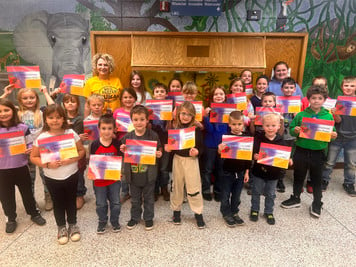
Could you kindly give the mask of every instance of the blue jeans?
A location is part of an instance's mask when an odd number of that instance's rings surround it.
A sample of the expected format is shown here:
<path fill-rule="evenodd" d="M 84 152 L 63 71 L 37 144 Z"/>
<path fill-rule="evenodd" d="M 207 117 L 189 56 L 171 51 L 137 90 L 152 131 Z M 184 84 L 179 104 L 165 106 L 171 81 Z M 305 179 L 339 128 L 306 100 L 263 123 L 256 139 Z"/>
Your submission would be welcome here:
<path fill-rule="evenodd" d="M 215 170 L 215 177 L 214 190 L 213 188 L 214 193 L 220 194 L 221 192 L 221 180 L 224 174 L 223 171 L 223 162 L 219 155 L 218 156 L 217 148 L 206 148 L 203 155 L 203 161 L 202 184 L 202 190 L 203 194 L 210 194 L 211 180 L 211 176 L 214 170 Z"/>
<path fill-rule="evenodd" d="M 77 197 L 82 196 L 84 196 L 86 193 L 87 189 L 85 185 L 84 172 L 84 171 L 79 170 L 78 180 L 77 191 Z"/>
<path fill-rule="evenodd" d="M 240 198 L 244 182 L 244 172 L 239 172 L 237 173 L 224 171 L 224 175 L 221 181 L 221 203 L 220 210 L 224 218 L 226 216 L 231 216 L 239 212 Z"/>
<path fill-rule="evenodd" d="M 119 222 L 119 217 L 121 209 L 120 198 L 120 191 L 121 183 L 122 182 L 118 181 L 108 186 L 100 187 L 94 186 L 94 189 L 96 197 L 96 211 L 99 218 L 99 222 L 108 222 L 108 200 L 110 207 L 110 221 L 112 225 L 117 225 Z"/>
<path fill-rule="evenodd" d="M 356 166 L 356 139 L 347 139 L 340 137 L 330 143 L 328 151 L 328 155 L 327 160 L 325 164 L 322 176 L 324 181 L 330 181 L 330 175 L 336 162 L 338 156 L 342 148 L 344 149 L 344 184 L 355 184 Z"/>
<path fill-rule="evenodd" d="M 35 195 L 35 188 L 34 188 L 36 176 L 36 165 L 32 164 L 29 160 L 29 163 L 28 163 L 31 179 L 31 185 L 33 194 Z M 47 193 L 49 192 L 47 187 L 45 181 L 44 175 L 43 168 L 39 167 L 39 174 L 41 178 L 44 189 L 44 192 Z"/>
<path fill-rule="evenodd" d="M 259 177 L 255 176 L 251 173 L 249 175 L 253 177 L 252 192 L 251 205 L 251 210 L 259 212 L 260 210 L 260 196 L 263 195 L 265 196 L 265 203 L 264 214 L 273 214 L 274 205 L 274 201 L 276 197 L 275 191 L 278 180 L 271 180 L 263 179 Z"/>

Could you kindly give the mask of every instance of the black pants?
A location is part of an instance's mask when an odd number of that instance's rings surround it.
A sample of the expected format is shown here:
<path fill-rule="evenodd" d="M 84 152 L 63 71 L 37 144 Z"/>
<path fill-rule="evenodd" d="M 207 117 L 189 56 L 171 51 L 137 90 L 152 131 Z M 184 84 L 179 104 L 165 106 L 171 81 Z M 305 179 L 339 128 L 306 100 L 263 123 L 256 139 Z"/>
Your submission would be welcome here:
<path fill-rule="evenodd" d="M 297 146 L 293 157 L 294 165 L 294 174 L 293 193 L 295 197 L 300 197 L 302 190 L 304 181 L 308 170 L 309 170 L 311 180 L 311 184 L 313 188 L 313 194 L 314 202 L 317 206 L 321 204 L 322 192 L 321 186 L 322 176 L 322 172 L 325 160 L 325 155 L 323 150 L 316 150 L 304 149 Z"/>
<path fill-rule="evenodd" d="M 47 186 L 53 202 L 53 206 L 54 214 L 57 226 L 66 226 L 66 220 L 65 215 L 67 215 L 67 220 L 68 224 L 76 224 L 76 216 L 77 212 L 76 205 L 76 198 L 78 179 L 78 172 L 77 172 L 64 180 L 57 180 L 49 178 L 45 176 L 45 181 Z"/>
<path fill-rule="evenodd" d="M 18 167 L 20 168 L 6 169 L 0 169 L 0 200 L 5 214 L 8 218 L 9 221 L 13 221 L 17 218 L 16 210 L 15 187 L 17 186 L 20 192 L 26 212 L 33 217 L 39 214 L 39 212 L 36 208 L 36 204 L 31 187 L 31 179 L 29 171 L 28 166 Z"/>
<path fill-rule="evenodd" d="M 142 212 L 142 200 L 144 208 L 143 213 L 143 218 L 145 221 L 149 220 L 153 220 L 154 214 L 154 196 L 155 182 L 150 182 L 143 186 L 139 186 L 132 183 L 130 184 L 131 198 L 131 219 L 132 219 L 138 222 L 140 221 Z"/>

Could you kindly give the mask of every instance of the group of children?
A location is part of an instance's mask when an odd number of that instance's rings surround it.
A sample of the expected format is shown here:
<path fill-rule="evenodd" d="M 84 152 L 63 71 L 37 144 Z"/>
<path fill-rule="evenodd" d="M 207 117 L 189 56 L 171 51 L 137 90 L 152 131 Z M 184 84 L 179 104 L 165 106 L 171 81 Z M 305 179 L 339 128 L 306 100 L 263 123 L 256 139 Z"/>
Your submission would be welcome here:
<path fill-rule="evenodd" d="M 166 99 L 169 91 L 181 91 L 185 101 L 173 110 L 173 121 L 149 121 L 149 110 L 142 104 L 151 97 L 144 92 L 140 92 L 140 100 L 134 88 L 124 88 L 120 94 L 121 107 L 109 114 L 103 114 L 104 98 L 96 93 L 87 98 L 87 103 L 90 113 L 86 118 L 81 117 L 79 110 L 80 104 L 77 96 L 66 94 L 61 104 L 55 104 L 43 87 L 48 106 L 40 109 L 38 94 L 33 89 L 28 89 L 31 101 L 19 96 L 19 111 L 6 98 L 14 88 L 8 86 L 0 100 L 0 133 L 21 131 L 26 138 L 26 153 L 7 157 L 0 157 L 0 198 L 7 219 L 6 232 L 11 234 L 16 228 L 15 184 L 19 187 L 27 213 L 35 223 L 42 225 L 46 223 L 37 209 L 31 188 L 31 178 L 27 168 L 29 153 L 31 162 L 39 167 L 43 174 L 46 196 L 50 196 L 58 229 L 58 244 L 80 240 L 80 231 L 77 225 L 77 208 L 83 206 L 85 193 L 84 176 L 86 164 L 84 144 L 89 144 L 89 154 L 120 156 L 126 151 L 126 139 L 157 141 L 156 165 L 123 163 L 121 181 L 97 180 L 93 181 L 98 219 L 97 234 L 106 233 L 108 221 L 112 224 L 112 232 L 119 232 L 121 228 L 119 221 L 121 202 L 131 197 L 131 217 L 126 227 L 131 230 L 140 222 L 142 214 L 146 231 L 154 227 L 154 203 L 160 191 L 169 203 L 173 212 L 172 223 L 181 225 L 181 210 L 185 197 L 194 213 L 198 228 L 206 228 L 203 216 L 203 199 L 212 201 L 211 182 L 214 173 L 214 198 L 221 202 L 220 210 L 227 226 L 243 225 L 244 221 L 239 215 L 240 197 L 244 184 L 249 181 L 251 189 L 251 200 L 250 221 L 259 220 L 261 194 L 265 197 L 264 215 L 268 224 L 275 224 L 273 213 L 276 188 L 284 193 L 283 178 L 285 174 L 285 169 L 257 163 L 261 143 L 292 146 L 294 152 L 289 164 L 294 166 L 293 195 L 280 205 L 284 208 L 299 207 L 304 180 L 308 171 L 314 199 L 309 212 L 315 217 L 320 217 L 322 204 L 322 188 L 326 190 L 331 172 L 341 148 L 345 150 L 345 175 L 344 188 L 350 195 L 355 196 L 355 158 L 352 154 L 355 145 L 356 121 L 355 117 L 334 114 L 334 108 L 330 112 L 322 106 L 327 98 L 327 87 L 318 83 L 324 78 L 315 79 L 302 102 L 306 109 L 296 114 L 282 114 L 270 113 L 263 116 L 261 126 L 255 124 L 255 107 L 276 107 L 276 95 L 268 90 L 268 78 L 263 75 L 257 78 L 255 93 L 248 102 L 246 111 L 234 111 L 230 114 L 228 123 L 210 123 L 209 118 L 210 106 L 204 110 L 202 123 L 196 120 L 196 110 L 192 102 L 198 94 L 197 87 L 193 82 L 182 83 L 179 79 L 172 79 L 168 87 L 160 83 L 155 84 L 152 98 L 160 100 Z M 42 163 L 39 150 L 41 140 L 63 135 L 70 136 L 77 150 L 77 156 L 67 159 Z M 227 146 L 222 142 L 222 135 L 254 136 L 253 160 L 223 159 L 219 156 Z M 330 145 L 326 142 L 300 138 L 301 125 L 303 117 L 309 117 L 327 120 L 335 120 L 336 124 Z M 173 151 L 168 145 L 168 129 L 181 129 L 195 126 L 195 145 L 191 148 Z M 244 92 L 247 85 L 252 84 L 252 72 L 244 71 L 239 78 L 232 80 L 229 89 L 230 93 Z M 88 134 L 84 132 L 83 121 L 98 120 L 99 139 L 88 142 Z M 125 113 L 130 117 L 132 125 L 129 133 L 116 131 L 116 120 L 119 113 Z M 355 96 L 356 77 L 348 77 L 343 80 L 342 88 L 344 96 Z M 288 78 L 282 81 L 281 91 L 284 96 L 292 96 L 298 87 L 293 79 Z M 210 103 L 224 103 L 227 99 L 224 87 L 218 86 L 212 90 Z M 170 170 L 172 173 L 171 194 L 168 189 Z M 29 111 L 32 117 L 24 116 Z"/>

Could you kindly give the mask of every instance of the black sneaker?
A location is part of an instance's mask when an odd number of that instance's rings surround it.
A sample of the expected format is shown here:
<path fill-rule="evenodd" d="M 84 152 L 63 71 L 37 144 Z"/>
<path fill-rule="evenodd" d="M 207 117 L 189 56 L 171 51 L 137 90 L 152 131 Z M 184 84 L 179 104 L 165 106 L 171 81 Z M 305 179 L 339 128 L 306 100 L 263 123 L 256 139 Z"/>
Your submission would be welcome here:
<path fill-rule="evenodd" d="M 104 234 L 106 231 L 107 222 L 99 222 L 98 225 L 97 230 L 97 234 Z"/>
<path fill-rule="evenodd" d="M 137 223 L 138 225 L 137 221 L 136 221 L 132 219 L 127 223 L 127 229 L 131 230 L 136 227 Z"/>
<path fill-rule="evenodd" d="M 221 197 L 220 194 L 214 193 L 214 199 L 216 202 L 220 202 L 221 201 Z"/>
<path fill-rule="evenodd" d="M 212 197 L 211 193 L 203 193 L 203 199 L 208 201 L 212 201 Z"/>
<path fill-rule="evenodd" d="M 31 217 L 31 220 L 36 224 L 41 226 L 46 224 L 46 220 L 39 214 L 38 215 Z"/>
<path fill-rule="evenodd" d="M 245 222 L 241 219 L 237 213 L 233 215 L 233 219 L 234 219 L 237 226 L 241 226 L 245 224 Z"/>
<path fill-rule="evenodd" d="M 273 215 L 274 214 L 264 214 L 264 216 L 266 219 L 268 224 L 270 225 L 274 225 L 275 223 L 275 219 Z"/>
<path fill-rule="evenodd" d="M 313 217 L 318 218 L 320 217 L 321 211 L 321 209 L 323 204 L 321 201 L 321 204 L 315 204 L 314 201 L 310 207 L 310 213 Z"/>
<path fill-rule="evenodd" d="M 17 226 L 17 222 L 15 221 L 8 221 L 6 224 L 6 233 L 12 233 L 16 230 Z"/>
<path fill-rule="evenodd" d="M 256 211 L 252 211 L 251 209 L 250 216 L 251 217 L 249 217 L 251 221 L 256 222 L 258 221 L 258 212 Z"/>
<path fill-rule="evenodd" d="M 229 227 L 231 227 L 231 228 L 236 226 L 236 222 L 232 216 L 230 215 L 228 216 L 224 216 L 223 219 L 225 220 L 225 224 Z"/>
<path fill-rule="evenodd" d="M 278 179 L 277 186 L 277 192 L 284 193 L 285 191 L 285 186 L 283 182 L 284 181 L 280 179 L 279 181 Z"/>
<path fill-rule="evenodd" d="M 172 217 L 173 224 L 178 225 L 182 224 L 181 223 L 181 212 L 179 211 L 174 211 L 173 214 L 173 219 Z"/>
<path fill-rule="evenodd" d="M 154 225 L 153 220 L 148 220 L 146 221 L 145 222 L 145 230 L 148 231 L 152 230 Z"/>
<path fill-rule="evenodd" d="M 322 182 L 322 192 L 325 192 L 327 189 L 329 182 L 324 180 Z"/>
<path fill-rule="evenodd" d="M 288 209 L 291 208 L 298 208 L 302 205 L 301 204 L 300 198 L 295 197 L 294 195 L 291 195 L 289 199 L 284 201 L 281 203 L 281 207 Z"/>
<path fill-rule="evenodd" d="M 343 184 L 343 187 L 345 191 L 346 191 L 349 196 L 356 197 L 356 192 L 353 184 Z"/>
<path fill-rule="evenodd" d="M 197 223 L 197 227 L 200 229 L 204 229 L 206 226 L 204 221 L 203 218 L 202 214 L 195 214 L 196 221 Z"/>
<path fill-rule="evenodd" d="M 117 233 L 121 231 L 121 227 L 120 224 L 114 224 L 116 225 L 112 225 L 112 231 L 113 233 Z"/>

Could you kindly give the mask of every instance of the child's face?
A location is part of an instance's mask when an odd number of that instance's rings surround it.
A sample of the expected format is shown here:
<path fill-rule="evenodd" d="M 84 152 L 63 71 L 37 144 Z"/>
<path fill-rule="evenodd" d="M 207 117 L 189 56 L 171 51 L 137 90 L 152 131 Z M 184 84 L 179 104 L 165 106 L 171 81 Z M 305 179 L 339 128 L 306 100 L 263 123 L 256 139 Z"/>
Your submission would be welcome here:
<path fill-rule="evenodd" d="M 221 89 L 219 88 L 215 90 L 213 96 L 213 102 L 216 103 L 223 103 L 225 100 L 225 92 Z"/>
<path fill-rule="evenodd" d="M 233 84 L 230 89 L 232 91 L 230 92 L 234 94 L 237 93 L 242 93 L 244 91 L 243 86 L 243 85 L 242 81 L 237 81 L 234 83 Z"/>
<path fill-rule="evenodd" d="M 282 64 L 281 64 L 277 66 L 276 66 L 274 74 L 276 79 L 280 81 L 281 81 L 286 78 L 288 77 L 288 70 L 286 65 Z"/>
<path fill-rule="evenodd" d="M 351 81 L 353 82 L 344 82 L 342 86 L 342 90 L 344 95 L 347 96 L 355 96 L 356 85 L 356 81 Z"/>
<path fill-rule="evenodd" d="M 189 111 L 187 109 L 183 108 L 179 114 L 179 119 L 182 124 L 188 124 L 192 121 L 193 117 L 193 115 L 189 113 Z"/>
<path fill-rule="evenodd" d="M 53 131 L 62 129 L 63 121 L 64 123 L 64 118 L 59 115 L 58 112 L 55 112 L 48 114 L 46 118 L 46 122 L 51 130 Z"/>
<path fill-rule="evenodd" d="M 146 118 L 146 114 L 144 113 L 134 113 L 132 116 L 131 120 L 135 129 L 136 133 L 144 133 L 146 129 L 148 123 L 148 119 Z"/>
<path fill-rule="evenodd" d="M 165 89 L 161 87 L 158 87 L 154 88 L 154 92 L 153 90 L 154 96 L 153 94 L 154 99 L 161 100 L 162 100 L 166 99 L 167 95 L 167 93 Z"/>
<path fill-rule="evenodd" d="M 256 88 L 258 93 L 262 94 L 265 93 L 268 86 L 268 81 L 266 79 L 262 78 L 258 80 L 256 84 Z"/>
<path fill-rule="evenodd" d="M 172 80 L 172 82 L 171 82 L 169 90 L 172 92 L 180 92 L 182 90 L 181 83 L 177 80 Z"/>
<path fill-rule="evenodd" d="M 114 133 L 114 128 L 113 124 L 107 123 L 101 123 L 99 128 L 99 132 L 100 136 L 101 137 L 105 140 L 113 139 L 112 138 L 112 137 Z"/>
<path fill-rule="evenodd" d="M 197 95 L 197 94 L 196 92 L 192 93 L 187 93 L 183 92 L 182 94 L 185 101 L 194 101 Z"/>
<path fill-rule="evenodd" d="M 266 137 L 271 137 L 273 138 L 276 134 L 280 128 L 280 120 L 277 118 L 268 118 L 263 120 L 263 128 L 265 132 Z"/>
<path fill-rule="evenodd" d="M 262 101 L 262 107 L 273 107 L 271 108 L 275 107 L 276 103 L 273 96 L 265 96 Z"/>
<path fill-rule="evenodd" d="M 315 79 L 312 85 L 321 86 L 327 88 L 326 81 L 323 79 L 318 79 L 320 78 L 316 79 Z"/>
<path fill-rule="evenodd" d="M 139 88 L 141 85 L 141 77 L 140 79 L 139 75 L 135 74 L 137 75 L 134 75 L 131 81 L 131 86 L 135 89 Z"/>
<path fill-rule="evenodd" d="M 13 116 L 13 112 L 11 108 L 4 105 L 0 105 L 0 121 L 3 125 L 7 125 L 9 123 Z"/>
<path fill-rule="evenodd" d="M 76 112 L 78 108 L 78 105 L 76 101 L 72 99 L 68 99 L 65 103 L 64 101 L 64 107 L 67 111 L 68 112 Z"/>
<path fill-rule="evenodd" d="M 23 93 L 22 92 L 21 98 L 21 102 L 24 107 L 28 109 L 34 109 L 36 107 L 37 101 L 35 93 L 30 91 L 28 91 Z"/>
<path fill-rule="evenodd" d="M 251 84 L 252 80 L 252 73 L 249 71 L 244 71 L 241 75 L 241 79 L 243 80 L 245 84 Z"/>
<path fill-rule="evenodd" d="M 293 84 L 284 84 L 282 88 L 281 88 L 284 95 L 284 96 L 289 97 L 289 96 L 293 96 L 293 95 L 296 90 L 296 86 Z"/>
<path fill-rule="evenodd" d="M 97 61 L 97 65 L 96 68 L 99 76 L 108 76 L 109 74 L 109 66 L 106 60 L 105 60 L 101 58 Z"/>
<path fill-rule="evenodd" d="M 122 102 L 123 107 L 128 108 L 126 109 L 131 109 L 134 105 L 136 101 L 134 97 L 129 93 L 125 91 L 122 96 L 121 102 Z"/>
<path fill-rule="evenodd" d="M 102 114 L 103 104 L 100 100 L 94 99 L 92 100 L 91 100 L 89 105 L 91 112 L 94 116 L 100 116 Z"/>
<path fill-rule="evenodd" d="M 314 94 L 308 99 L 310 104 L 310 108 L 315 111 L 317 111 L 321 108 L 325 101 L 325 99 L 323 95 L 319 94 Z"/>
<path fill-rule="evenodd" d="M 234 119 L 229 119 L 229 127 L 231 128 L 231 132 L 236 135 L 242 134 L 240 133 L 243 132 L 244 128 L 244 123 L 242 119 L 238 120 Z"/>

